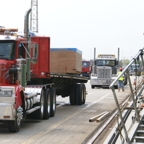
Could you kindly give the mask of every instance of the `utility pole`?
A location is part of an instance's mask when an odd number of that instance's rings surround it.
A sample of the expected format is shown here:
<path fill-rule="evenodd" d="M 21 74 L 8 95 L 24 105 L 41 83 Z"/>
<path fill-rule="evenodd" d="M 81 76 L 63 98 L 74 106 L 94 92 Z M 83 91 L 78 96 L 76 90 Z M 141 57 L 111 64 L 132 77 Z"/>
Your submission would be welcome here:
<path fill-rule="evenodd" d="M 38 0 L 31 0 L 31 7 L 32 11 L 30 17 L 30 29 L 33 33 L 34 32 L 38 33 Z"/>

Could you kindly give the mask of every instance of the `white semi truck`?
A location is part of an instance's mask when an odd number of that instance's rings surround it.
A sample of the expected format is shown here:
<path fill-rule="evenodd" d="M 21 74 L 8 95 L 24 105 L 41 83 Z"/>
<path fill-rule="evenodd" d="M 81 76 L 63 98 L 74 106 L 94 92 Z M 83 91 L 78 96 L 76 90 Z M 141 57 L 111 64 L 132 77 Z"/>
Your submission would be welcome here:
<path fill-rule="evenodd" d="M 98 54 L 97 58 L 95 58 L 95 53 L 94 56 L 94 61 L 93 63 L 91 76 L 90 81 L 91 87 L 92 89 L 96 87 L 109 87 L 109 86 L 117 77 L 117 70 L 119 67 L 119 47 L 118 49 L 118 58 L 116 58 L 115 54 Z M 127 78 L 125 74 L 125 77 L 124 84 L 127 84 Z M 115 87 L 117 87 L 117 83 L 116 82 Z M 94 54 L 95 52 L 96 48 L 95 50 L 94 48 Z"/>

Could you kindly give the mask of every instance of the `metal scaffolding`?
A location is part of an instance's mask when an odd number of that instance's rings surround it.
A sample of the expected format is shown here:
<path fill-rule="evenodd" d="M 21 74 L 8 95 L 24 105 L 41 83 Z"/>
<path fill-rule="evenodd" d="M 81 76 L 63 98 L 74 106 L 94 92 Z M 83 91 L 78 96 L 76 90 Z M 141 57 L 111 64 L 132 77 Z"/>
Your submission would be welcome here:
<path fill-rule="evenodd" d="M 138 93 L 137 91 L 133 89 L 131 79 L 130 80 L 129 68 L 133 63 L 140 62 L 142 63 L 142 69 L 144 72 L 144 57 L 143 59 L 144 53 L 144 48 L 142 49 L 140 49 L 136 56 L 135 56 L 125 68 L 122 72 L 120 76 L 111 83 L 110 88 L 112 90 L 116 105 L 117 105 L 118 114 L 117 114 L 119 118 L 117 125 L 117 127 L 115 131 L 112 131 L 111 135 L 106 139 L 105 143 L 108 144 L 113 144 L 117 143 L 119 136 L 121 137 L 121 143 L 126 144 L 143 144 L 144 140 L 144 109 L 140 108 L 139 105 L 143 103 L 144 103 L 143 93 L 144 87 L 143 78 Z M 114 87 L 114 85 L 118 80 L 126 71 L 127 75 L 131 94 L 130 93 L 129 98 L 131 102 L 131 104 L 127 105 L 122 107 L 119 103 L 117 97 Z M 135 71 L 135 76 L 136 80 L 139 75 L 137 72 L 138 71 Z M 128 125 L 128 124 L 130 124 L 129 128 Z M 123 132 L 123 137 L 122 135 Z"/>

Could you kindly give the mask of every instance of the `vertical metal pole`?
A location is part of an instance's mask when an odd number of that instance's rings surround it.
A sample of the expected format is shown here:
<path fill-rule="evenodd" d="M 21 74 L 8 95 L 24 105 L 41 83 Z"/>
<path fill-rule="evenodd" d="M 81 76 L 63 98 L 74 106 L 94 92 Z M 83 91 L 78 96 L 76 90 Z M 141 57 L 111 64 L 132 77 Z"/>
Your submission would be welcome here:
<path fill-rule="evenodd" d="M 32 9 L 30 8 L 26 13 L 24 21 L 24 35 L 27 39 L 28 45 L 27 61 L 27 80 L 30 81 L 30 58 L 28 54 L 29 53 L 30 55 L 30 51 L 31 37 L 29 35 L 29 15 Z"/>
<path fill-rule="evenodd" d="M 96 74 L 96 48 L 94 48 L 94 74 Z"/>
<path fill-rule="evenodd" d="M 120 48 L 118 48 L 118 64 L 119 66 L 119 61 L 120 57 L 119 59 L 120 52 Z"/>

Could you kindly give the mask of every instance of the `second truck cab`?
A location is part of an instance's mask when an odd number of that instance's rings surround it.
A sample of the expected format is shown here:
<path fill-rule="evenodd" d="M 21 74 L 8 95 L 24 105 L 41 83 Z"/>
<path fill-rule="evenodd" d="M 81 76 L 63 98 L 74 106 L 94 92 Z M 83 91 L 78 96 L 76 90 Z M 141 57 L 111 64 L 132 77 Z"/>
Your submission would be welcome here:
<path fill-rule="evenodd" d="M 82 75 L 90 78 L 91 68 L 91 66 L 90 61 L 84 60 L 82 62 Z"/>
<path fill-rule="evenodd" d="M 97 59 L 95 59 L 94 64 L 92 68 L 91 78 L 90 80 L 91 88 L 98 87 L 107 87 L 114 81 L 117 76 L 118 61 L 115 56 L 114 54 L 99 54 L 97 57 Z"/>

